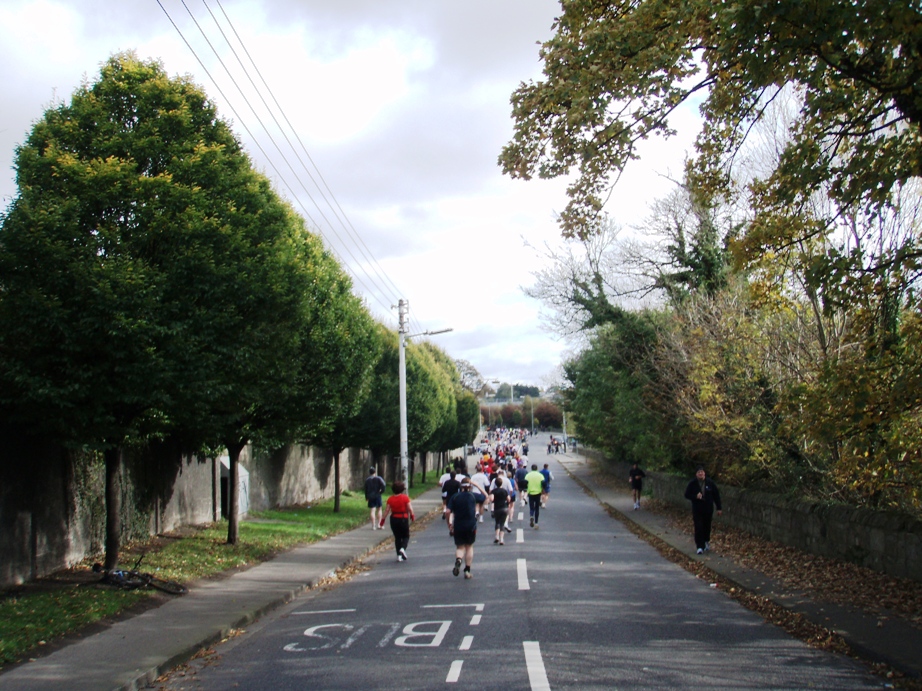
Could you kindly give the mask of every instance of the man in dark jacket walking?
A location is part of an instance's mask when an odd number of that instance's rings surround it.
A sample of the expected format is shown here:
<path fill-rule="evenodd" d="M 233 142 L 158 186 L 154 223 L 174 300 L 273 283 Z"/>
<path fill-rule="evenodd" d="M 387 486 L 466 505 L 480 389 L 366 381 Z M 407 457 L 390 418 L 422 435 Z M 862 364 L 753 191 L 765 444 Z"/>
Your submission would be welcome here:
<path fill-rule="evenodd" d="M 703 466 L 698 466 L 695 479 L 691 480 L 685 491 L 685 498 L 691 500 L 694 528 L 694 537 L 698 555 L 709 549 L 709 545 L 714 508 L 716 507 L 718 516 L 722 514 L 722 507 L 718 488 L 712 479 L 706 476 L 706 472 Z"/>

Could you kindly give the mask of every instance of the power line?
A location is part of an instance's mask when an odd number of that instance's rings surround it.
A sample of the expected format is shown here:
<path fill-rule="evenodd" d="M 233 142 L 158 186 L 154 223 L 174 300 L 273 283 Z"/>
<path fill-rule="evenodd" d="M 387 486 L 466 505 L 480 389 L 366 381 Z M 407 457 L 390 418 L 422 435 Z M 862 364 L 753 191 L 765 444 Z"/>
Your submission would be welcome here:
<path fill-rule="evenodd" d="M 198 29 L 203 38 L 237 90 L 249 109 L 272 144 L 324 220 L 329 222 L 316 202 L 266 126 L 201 26 L 184 0 L 180 0 L 183 6 Z M 259 143 L 254 134 L 242 119 L 214 78 L 204 65 L 202 61 L 180 31 L 182 38 L 190 48 L 198 61 L 223 97 L 231 106 L 232 110 L 263 155 L 267 159 L 279 178 L 284 184 L 303 208 L 300 198 L 294 193 L 286 178 L 280 172 L 266 152 Z M 312 222 L 325 240 L 330 248 L 335 254 L 335 249 L 329 239 L 323 232 L 321 225 L 314 220 L 305 207 L 305 214 Z M 354 273 L 354 279 L 361 283 L 363 287 L 377 299 L 377 295 L 371 291 L 358 275 Z M 355 261 L 355 257 L 346 246 L 346 250 Z M 337 253 L 341 263 L 346 264 Z M 386 303 L 381 302 L 382 306 L 386 307 Z"/>
<path fill-rule="evenodd" d="M 246 132 L 275 174 L 302 210 L 305 216 L 325 240 L 330 250 L 364 290 L 369 298 L 375 300 L 388 314 L 392 305 L 397 303 L 401 292 L 380 266 L 342 209 L 319 170 L 256 64 L 219 0 L 218 4 L 236 38 L 270 96 L 282 118 L 288 126 L 322 183 L 322 188 L 307 166 L 250 74 L 215 15 L 204 0 L 204 5 L 247 78 L 291 150 L 317 190 L 320 196 L 356 247 L 368 266 L 372 267 L 378 280 L 365 268 L 333 225 L 271 133 L 185 1 L 181 2 L 205 41 L 270 141 L 330 231 L 355 263 L 354 267 L 345 262 L 321 224 L 310 213 L 299 196 L 265 150 L 194 48 L 161 1 L 156 1 L 178 34 L 227 104 L 237 121 Z M 359 269 L 375 289 L 371 289 L 359 274 Z M 391 305 L 381 299 L 382 295 L 389 298 Z"/>
<path fill-rule="evenodd" d="M 266 81 L 254 60 L 249 52 L 227 13 L 224 9 L 220 0 L 216 0 L 216 2 L 243 50 L 249 60 L 279 112 L 292 132 L 300 147 L 306 157 L 310 162 L 322 183 L 325 190 L 333 200 L 336 207 L 333 211 L 337 218 L 349 233 L 350 229 L 353 236 L 360 245 L 360 251 L 363 247 L 368 253 L 367 258 L 368 256 L 378 270 L 381 268 L 376 259 L 373 256 L 362 238 L 358 233 L 339 203 L 316 164 L 307 150 L 296 129 L 291 123 L 269 85 Z M 398 296 L 401 292 L 399 289 L 382 270 L 380 276 L 389 283 Z M 318 188 L 320 188 L 308 170 L 308 174 Z M 230 42 L 225 35 L 225 39 L 233 52 L 233 50 Z M 307 171 L 307 169 L 299 155 L 298 158 Z M 203 4 L 211 11 L 206 2 L 203 0 Z M 276 119 L 277 125 L 282 132 L 283 130 Z M 321 190 L 325 201 L 329 202 Z M 286 135 L 286 140 L 291 144 Z M 237 56 L 236 51 L 234 51 L 235 56 Z M 257 87 L 253 84 L 255 90 Z M 335 213 L 337 209 L 339 213 Z M 364 252 L 362 256 L 366 256 Z M 272 110 L 267 107 L 267 110 Z M 243 66 L 241 61 L 241 68 Z M 217 25 L 217 19 L 215 21 Z M 251 84 L 253 83 L 251 78 Z M 263 102 L 265 106 L 264 98 Z"/>

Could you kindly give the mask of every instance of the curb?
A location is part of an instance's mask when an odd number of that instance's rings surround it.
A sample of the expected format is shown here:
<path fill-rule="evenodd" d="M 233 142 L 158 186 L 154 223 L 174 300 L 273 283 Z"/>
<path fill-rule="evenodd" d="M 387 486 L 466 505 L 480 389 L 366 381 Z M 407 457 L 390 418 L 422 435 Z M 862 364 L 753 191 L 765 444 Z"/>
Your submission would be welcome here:
<path fill-rule="evenodd" d="M 878 648 L 873 647 L 847 631 L 827 626 L 820 619 L 829 619 L 830 613 L 837 614 L 840 622 L 844 619 L 856 620 L 869 616 L 863 613 L 855 614 L 836 604 L 824 602 L 820 608 L 809 597 L 791 597 L 785 601 L 772 592 L 768 594 L 762 593 L 712 565 L 706 560 L 694 554 L 686 554 L 677 547 L 653 532 L 646 526 L 603 499 L 580 477 L 571 470 L 567 464 L 561 463 L 565 471 L 587 494 L 595 499 L 608 513 L 621 522 L 643 539 L 646 535 L 680 554 L 684 562 L 670 560 L 686 569 L 686 564 L 697 564 L 719 577 L 718 581 L 730 586 L 753 598 L 762 598 L 785 612 L 801 617 L 811 625 L 841 640 L 848 650 L 837 650 L 834 644 L 831 649 L 837 652 L 873 665 L 885 665 L 913 680 L 922 679 L 922 671 L 917 658 L 910 653 L 908 658 L 890 655 Z M 903 623 L 909 637 L 922 635 L 907 623 Z M 756 575 L 761 575 L 757 571 L 740 566 Z M 747 606 L 740 598 L 734 597 L 743 607 Z"/>

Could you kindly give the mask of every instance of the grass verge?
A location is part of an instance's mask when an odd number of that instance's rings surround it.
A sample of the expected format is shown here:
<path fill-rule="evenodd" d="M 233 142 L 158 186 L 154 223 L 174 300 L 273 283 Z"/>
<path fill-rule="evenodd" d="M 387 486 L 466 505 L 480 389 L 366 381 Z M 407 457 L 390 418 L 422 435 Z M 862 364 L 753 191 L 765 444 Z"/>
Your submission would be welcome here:
<path fill-rule="evenodd" d="M 177 536 L 160 536 L 145 542 L 126 545 L 122 551 L 122 566 L 132 566 L 139 555 L 145 554 L 140 570 L 184 583 L 244 568 L 267 560 L 281 552 L 330 537 L 363 525 L 369 521 L 367 504 L 362 493 L 342 492 L 339 512 L 333 513 L 333 499 L 310 505 L 250 513 L 240 524 L 238 544 L 227 545 L 227 522 L 223 521 Z M 99 584 L 99 576 L 91 572 L 92 559 L 65 572 L 0 594 L 0 669 L 38 654 L 63 637 L 107 620 L 150 602 L 156 591 L 123 591 Z M 412 498 L 436 485 L 437 475 L 429 472 L 426 484 L 417 478 L 410 492 Z"/>

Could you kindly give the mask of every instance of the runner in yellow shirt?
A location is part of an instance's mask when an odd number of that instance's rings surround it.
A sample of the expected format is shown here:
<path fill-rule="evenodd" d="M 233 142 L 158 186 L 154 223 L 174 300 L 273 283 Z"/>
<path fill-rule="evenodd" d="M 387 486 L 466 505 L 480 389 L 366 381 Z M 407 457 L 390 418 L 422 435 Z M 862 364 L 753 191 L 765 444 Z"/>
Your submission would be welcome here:
<path fill-rule="evenodd" d="M 525 481 L 527 485 L 527 490 L 531 527 L 538 529 L 538 524 L 542 493 L 544 489 L 545 477 L 538 470 L 537 464 L 532 464 L 530 472 L 525 477 Z"/>

